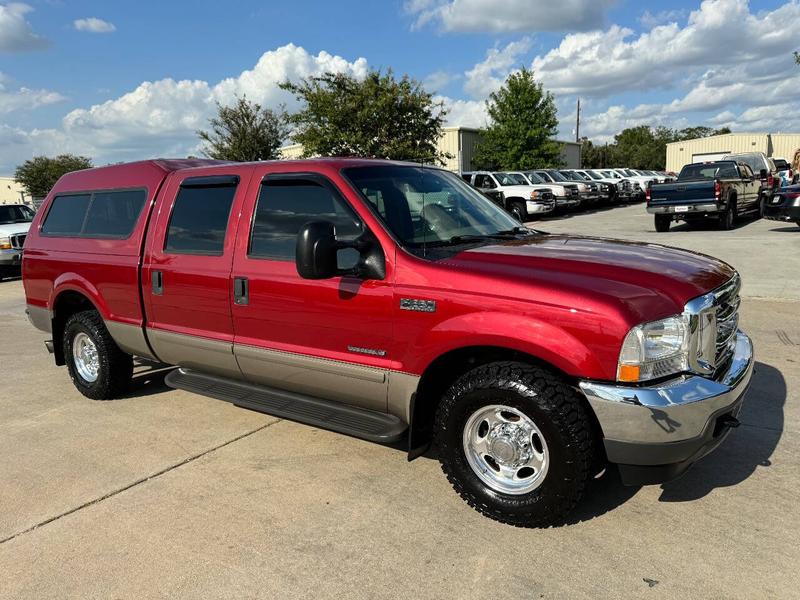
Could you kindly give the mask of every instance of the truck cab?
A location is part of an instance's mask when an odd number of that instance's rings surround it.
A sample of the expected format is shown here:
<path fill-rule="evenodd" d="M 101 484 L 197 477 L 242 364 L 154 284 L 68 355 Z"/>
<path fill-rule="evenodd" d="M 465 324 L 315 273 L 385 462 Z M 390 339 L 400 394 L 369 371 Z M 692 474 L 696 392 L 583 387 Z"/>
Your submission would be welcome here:
<path fill-rule="evenodd" d="M 451 172 L 410 163 L 360 159 L 318 159 L 248 163 L 195 160 L 156 160 L 90 169 L 64 175 L 52 189 L 30 227 L 21 264 L 28 316 L 34 326 L 50 334 L 46 345 L 84 397 L 101 400 L 126 395 L 135 357 L 175 366 L 165 379 L 169 386 L 378 443 L 404 444 L 410 460 L 434 447 L 444 473 L 462 498 L 486 516 L 516 526 L 542 527 L 564 522 L 596 476 L 613 466 L 628 485 L 670 481 L 723 442 L 737 420 L 754 367 L 751 340 L 738 327 L 739 275 L 725 262 L 678 249 L 595 238 L 547 234 L 529 229 Z"/>

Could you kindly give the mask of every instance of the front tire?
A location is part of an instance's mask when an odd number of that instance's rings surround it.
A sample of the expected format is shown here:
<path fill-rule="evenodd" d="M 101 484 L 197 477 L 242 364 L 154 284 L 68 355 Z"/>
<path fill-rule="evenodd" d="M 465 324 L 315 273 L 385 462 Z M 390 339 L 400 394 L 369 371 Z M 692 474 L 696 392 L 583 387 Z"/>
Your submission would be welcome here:
<path fill-rule="evenodd" d="M 581 498 L 589 480 L 594 454 L 593 434 L 587 409 L 577 393 L 548 370 L 518 362 L 495 362 L 475 368 L 458 379 L 446 393 L 437 411 L 435 437 L 442 469 L 458 494 L 471 506 L 483 514 L 498 521 L 521 527 L 544 527 L 561 524 Z"/>
<path fill-rule="evenodd" d="M 525 206 L 522 202 L 516 201 L 512 201 L 509 206 L 509 211 L 516 219 L 522 223 L 526 221 L 527 216 L 527 212 Z"/>
<path fill-rule="evenodd" d="M 655 230 L 661 233 L 669 231 L 671 225 L 672 219 L 669 215 L 654 215 L 654 222 Z"/>
<path fill-rule="evenodd" d="M 100 315 L 94 309 L 73 314 L 68 318 L 64 328 L 63 343 L 63 352 L 70 376 L 76 388 L 86 397 L 97 400 L 105 400 L 118 397 L 126 392 L 132 379 L 133 364 L 132 357 L 121 350 L 111 337 Z"/>

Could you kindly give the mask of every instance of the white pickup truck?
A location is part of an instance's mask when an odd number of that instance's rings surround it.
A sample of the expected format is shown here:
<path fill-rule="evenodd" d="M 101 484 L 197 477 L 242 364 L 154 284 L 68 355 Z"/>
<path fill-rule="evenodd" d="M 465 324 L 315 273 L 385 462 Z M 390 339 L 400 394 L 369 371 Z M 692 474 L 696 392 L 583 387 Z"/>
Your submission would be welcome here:
<path fill-rule="evenodd" d="M 0 279 L 14 275 L 19 275 L 21 262 L 23 244 L 35 212 L 23 204 L 9 204 L 0 206 Z"/>
<path fill-rule="evenodd" d="M 462 173 L 462 178 L 476 188 L 491 198 L 522 222 L 533 216 L 538 216 L 554 212 L 556 205 L 556 193 L 550 185 L 531 184 L 519 173 L 478 171 L 476 172 Z"/>

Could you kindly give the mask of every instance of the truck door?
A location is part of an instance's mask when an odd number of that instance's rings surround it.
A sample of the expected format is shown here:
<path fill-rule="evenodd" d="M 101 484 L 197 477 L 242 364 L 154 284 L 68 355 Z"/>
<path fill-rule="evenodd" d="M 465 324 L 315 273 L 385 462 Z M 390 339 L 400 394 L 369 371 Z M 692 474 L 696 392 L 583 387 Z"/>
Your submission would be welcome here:
<path fill-rule="evenodd" d="M 326 220 L 335 223 L 337 239 L 354 239 L 365 231 L 366 225 L 333 182 L 318 173 L 268 173 L 262 180 L 256 174 L 252 179 L 242 219 L 242 233 L 238 237 L 233 269 L 234 292 L 233 319 L 235 335 L 234 352 L 245 377 L 255 383 L 316 397 L 386 411 L 392 335 L 392 256 L 387 256 L 387 277 L 382 281 L 339 277 L 322 280 L 305 280 L 298 275 L 295 263 L 296 236 L 302 225 L 311 220 Z M 339 252 L 339 267 L 353 267 L 359 254 L 350 248 Z"/>
<path fill-rule="evenodd" d="M 215 168 L 196 175 L 179 174 L 168 181 L 161 195 L 154 220 L 150 227 L 142 273 L 142 288 L 147 317 L 147 336 L 155 354 L 164 362 L 226 376 L 242 377 L 232 351 L 233 331 L 231 312 L 231 272 L 238 219 L 249 176 L 243 169 L 223 171 Z"/>

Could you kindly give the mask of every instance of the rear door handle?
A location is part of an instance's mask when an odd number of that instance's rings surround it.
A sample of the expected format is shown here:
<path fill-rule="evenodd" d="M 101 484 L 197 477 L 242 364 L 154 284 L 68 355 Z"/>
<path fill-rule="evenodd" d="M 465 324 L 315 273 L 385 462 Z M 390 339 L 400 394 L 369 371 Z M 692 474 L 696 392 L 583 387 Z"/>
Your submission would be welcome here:
<path fill-rule="evenodd" d="M 162 295 L 163 291 L 163 276 L 161 271 L 157 270 L 153 270 L 151 273 L 152 285 L 152 293 L 155 295 Z"/>
<path fill-rule="evenodd" d="M 234 280 L 234 302 L 238 305 L 249 305 L 249 282 L 247 278 L 243 277 L 236 277 Z"/>

